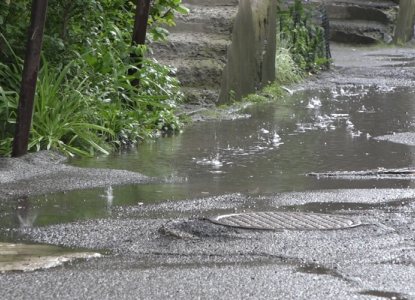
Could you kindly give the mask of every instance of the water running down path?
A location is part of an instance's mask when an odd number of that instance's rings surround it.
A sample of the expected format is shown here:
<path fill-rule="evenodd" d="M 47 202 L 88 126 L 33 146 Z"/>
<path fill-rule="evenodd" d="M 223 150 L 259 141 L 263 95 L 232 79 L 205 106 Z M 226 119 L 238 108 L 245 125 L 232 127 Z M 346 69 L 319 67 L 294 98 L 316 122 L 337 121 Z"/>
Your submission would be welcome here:
<path fill-rule="evenodd" d="M 412 179 L 367 180 L 320 178 L 302 175 L 309 172 L 350 171 L 383 168 L 412 168 L 413 146 L 409 142 L 413 136 L 413 85 L 408 67 L 379 67 L 379 60 L 375 67 L 364 67 L 363 63 L 341 69 L 340 73 L 326 73 L 307 83 L 308 87 L 318 87 L 312 91 L 300 91 L 280 104 L 262 104 L 248 108 L 249 119 L 196 124 L 179 136 L 161 139 L 152 144 L 141 145 L 138 151 L 89 161 L 83 160 L 78 164 L 138 170 L 146 174 L 178 180 L 176 184 L 153 184 L 133 186 L 105 186 L 95 189 L 24 198 L 14 202 L 1 201 L 0 214 L 5 223 L 0 226 L 3 239 L 16 239 L 79 248 L 110 250 L 113 255 L 38 272 L 0 274 L 0 289 L 12 298 L 72 298 L 165 299 L 215 298 L 220 299 L 263 298 L 334 299 L 386 297 L 401 299 L 413 299 L 415 290 L 414 205 L 415 194 Z M 357 217 L 364 225 L 348 230 L 320 231 L 263 232 L 235 229 L 214 225 L 202 218 L 235 211 L 310 211 Z M 381 52 L 396 55 L 409 50 L 387 49 L 365 53 L 360 50 L 352 58 L 371 64 Z M 377 140 L 373 137 L 385 135 L 385 140 Z M 351 59 L 349 49 L 345 53 Z"/>
<path fill-rule="evenodd" d="M 241 120 L 196 123 L 179 135 L 159 139 L 154 142 L 140 145 L 137 149 L 105 157 L 90 159 L 69 160 L 69 164 L 85 167 L 123 169 L 167 179 L 170 183 L 158 184 L 117 186 L 88 190 L 72 191 L 28 198 L 31 206 L 28 223 L 34 225 L 45 225 L 49 223 L 64 222 L 91 217 L 108 216 L 107 205 L 138 205 L 170 200 L 179 200 L 233 193 L 264 196 L 284 192 L 330 189 L 377 188 L 406 188 L 412 186 L 412 180 L 406 178 L 354 180 L 348 178 L 341 180 L 303 176 L 310 172 L 362 171 L 384 168 L 406 168 L 414 166 L 413 160 L 415 147 L 384 141 L 378 141 L 374 137 L 415 130 L 415 121 L 412 116 L 415 112 L 412 89 L 406 88 L 366 87 L 344 86 L 336 89 L 300 91 L 291 96 L 287 96 L 283 102 L 254 105 L 243 111 L 251 117 Z M 22 220 L 17 219 L 16 227 L 22 225 Z"/>

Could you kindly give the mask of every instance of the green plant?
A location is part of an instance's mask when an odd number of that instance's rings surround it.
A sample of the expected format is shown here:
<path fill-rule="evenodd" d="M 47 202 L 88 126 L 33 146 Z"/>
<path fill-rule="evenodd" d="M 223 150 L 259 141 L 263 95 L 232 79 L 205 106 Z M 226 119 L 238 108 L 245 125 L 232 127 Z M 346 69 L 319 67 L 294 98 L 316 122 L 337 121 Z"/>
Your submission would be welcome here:
<path fill-rule="evenodd" d="M 275 69 L 276 67 L 276 81 L 280 84 L 287 84 L 300 82 L 303 78 L 302 72 L 303 73 L 302 69 L 298 66 L 293 57 L 293 55 L 290 49 L 290 41 L 281 37 L 284 35 L 280 34 L 277 36 L 278 46 L 276 52 Z"/>
<path fill-rule="evenodd" d="M 13 50 L 9 42 L 4 35 L 0 33 L 0 46 L 3 45 L 3 49 L 0 49 L 0 51 L 4 51 L 7 49 L 8 60 L 4 62 L 0 61 L 0 84 L 4 89 L 13 91 L 18 92 L 20 91 L 21 75 L 23 70 L 23 59 L 17 56 Z"/>
<path fill-rule="evenodd" d="M 312 18 L 314 15 L 315 8 L 307 9 L 303 9 L 302 0 L 295 0 L 293 5 L 289 6 L 289 11 L 284 11 L 278 6 L 278 16 L 279 22 L 278 26 L 279 30 L 280 40 L 288 41 L 290 45 L 289 49 L 296 64 L 303 70 L 312 71 L 316 71 L 323 68 L 327 65 L 328 60 L 325 59 L 325 48 L 324 29 L 320 26 L 313 24 Z M 319 13 L 317 17 L 322 17 Z"/>
<path fill-rule="evenodd" d="M 267 102 L 271 100 L 265 96 L 261 94 L 250 94 L 244 97 L 243 96 L 242 102 L 254 102 L 252 103 Z"/>
<path fill-rule="evenodd" d="M 284 93 L 283 89 L 282 89 L 277 81 L 265 87 L 262 92 L 266 95 L 271 98 L 276 98 L 280 97 L 285 94 Z"/>
<path fill-rule="evenodd" d="M 236 101 L 235 96 L 235 92 L 234 90 L 230 90 L 229 93 L 229 104 L 234 104 Z"/>
<path fill-rule="evenodd" d="M 176 103 L 183 100 L 184 96 L 180 89 L 178 79 L 169 75 L 175 70 L 170 67 L 161 65 L 154 61 L 144 59 L 141 63 L 143 68 L 138 69 L 138 63 L 132 61 L 115 47 L 110 44 L 102 50 L 100 43 L 96 43 L 84 56 L 80 56 L 77 65 L 84 65 L 84 76 L 88 78 L 86 94 L 90 99 L 90 104 L 93 108 L 89 117 L 91 122 L 103 126 L 112 130 L 117 138 L 106 137 L 107 140 L 120 146 L 133 144 L 140 140 L 150 136 L 153 130 L 180 130 L 183 126 L 173 114 L 172 109 L 176 107 Z M 141 83 L 138 89 L 131 85 L 131 81 L 139 77 Z M 130 69 L 138 70 L 132 75 L 127 74 Z M 79 69 L 73 72 L 79 73 Z"/>
<path fill-rule="evenodd" d="M 5 91 L 0 85 L 0 155 L 9 155 L 11 152 L 14 130 L 14 126 L 16 119 L 16 115 L 18 104 L 18 94 L 13 91 Z"/>
<path fill-rule="evenodd" d="M 29 145 L 31 151 L 54 148 L 68 154 L 91 155 L 97 151 L 107 154 L 111 149 L 137 143 L 137 141 L 154 136 L 163 131 L 180 131 L 183 126 L 183 121 L 174 115 L 173 110 L 184 97 L 176 77 L 171 75 L 176 71 L 172 67 L 163 66 L 154 60 L 133 61 L 130 53 L 143 54 L 148 50 L 144 45 L 131 46 L 131 38 L 135 9 L 133 2 L 121 0 L 108 1 L 104 0 L 57 0 L 49 3 L 43 47 L 43 58 L 38 80 L 30 141 Z M 30 12 L 30 0 L 0 1 L 0 155 L 7 155 L 11 150 L 23 64 L 24 48 Z M 174 25 L 173 12 L 187 13 L 187 9 L 183 8 L 180 0 L 152 0 L 151 21 L 153 30 L 162 23 Z M 157 34 L 167 35 L 167 31 L 156 33 L 150 30 L 149 35 L 154 39 L 163 38 Z M 130 82 L 139 78 L 141 83 L 139 88 L 133 87 Z M 133 75 L 129 70 L 138 70 Z"/>
<path fill-rule="evenodd" d="M 39 78 L 37 86 L 29 147 L 30 150 L 51 149 L 55 149 L 71 156 L 74 154 L 85 156 L 92 156 L 96 150 L 107 155 L 109 149 L 99 135 L 104 132 L 109 134 L 113 134 L 108 128 L 86 122 L 86 116 L 85 112 L 89 109 L 87 103 L 83 95 L 83 91 L 85 84 L 85 79 L 80 81 L 76 76 L 69 80 L 66 77 L 74 62 L 70 63 L 58 73 L 58 70 L 50 70 L 47 62 L 43 57 L 43 66 L 39 72 Z"/>
<path fill-rule="evenodd" d="M 4 63 L 9 61 L 10 57 L 16 55 L 19 57 L 23 57 L 25 49 L 27 35 L 28 19 L 31 10 L 30 8 L 32 0 L 20 0 L 18 1 L 0 1 L 0 62 Z"/>
<path fill-rule="evenodd" d="M 170 26 L 175 26 L 174 17 L 174 11 L 178 12 L 182 14 L 188 14 L 189 10 L 187 8 L 180 5 L 181 0 L 152 0 L 151 2 L 149 23 L 150 27 L 148 32 L 151 36 L 153 40 L 157 41 L 159 39 L 166 41 L 166 36 L 170 33 L 164 28 L 158 25 L 166 24 Z"/>

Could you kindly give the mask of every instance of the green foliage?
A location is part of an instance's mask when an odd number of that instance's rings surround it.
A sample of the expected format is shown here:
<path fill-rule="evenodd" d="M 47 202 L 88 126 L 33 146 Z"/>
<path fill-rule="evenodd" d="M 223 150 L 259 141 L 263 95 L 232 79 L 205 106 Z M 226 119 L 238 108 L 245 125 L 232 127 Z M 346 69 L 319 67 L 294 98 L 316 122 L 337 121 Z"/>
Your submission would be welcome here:
<path fill-rule="evenodd" d="M 229 102 L 230 104 L 234 104 L 236 101 L 235 96 L 235 92 L 234 90 L 230 90 L 229 93 Z"/>
<path fill-rule="evenodd" d="M 87 122 L 85 111 L 88 112 L 89 108 L 83 92 L 86 80 L 81 81 L 76 77 L 68 78 L 67 75 L 74 61 L 61 70 L 54 69 L 50 70 L 47 62 L 43 58 L 43 66 L 39 73 L 33 118 L 32 123 L 31 136 L 29 148 L 38 151 L 41 149 L 56 149 L 68 155 L 78 154 L 84 156 L 93 155 L 95 150 L 108 155 L 108 149 L 103 140 L 98 137 L 100 133 L 105 132 L 109 134 L 113 134 L 110 130 L 98 125 Z"/>
<path fill-rule="evenodd" d="M 53 64 L 65 60 L 66 63 L 73 59 L 73 52 L 81 52 L 86 41 L 113 34 L 120 35 L 126 44 L 130 44 L 134 21 L 135 7 L 134 1 L 116 0 L 49 0 L 43 44 L 43 51 L 49 62 Z M 20 57 L 24 56 L 28 27 L 30 19 L 31 5 L 32 1 L 26 0 L 17 0 L 13 1 L 0 1 L 0 32 L 11 45 L 16 54 Z M 155 40 L 164 40 L 168 33 L 166 29 L 160 26 L 166 24 L 170 26 L 175 26 L 174 13 L 188 14 L 188 9 L 181 5 L 181 0 L 151 0 L 148 36 Z M 7 61 L 9 56 L 8 48 L 0 40 L 0 62 Z M 112 25 L 121 29 L 118 33 L 110 30 Z"/>
<path fill-rule="evenodd" d="M 242 101 L 243 102 L 249 102 L 256 103 L 265 102 L 269 102 L 267 101 L 271 100 L 263 95 L 259 94 L 249 94 L 249 95 L 243 98 Z"/>
<path fill-rule="evenodd" d="M 283 89 L 281 88 L 279 83 L 277 82 L 275 82 L 270 85 L 266 86 L 263 90 L 263 94 L 270 98 L 277 98 L 281 97 L 284 93 Z"/>
<path fill-rule="evenodd" d="M 140 140 L 154 136 L 163 131 L 180 131 L 183 125 L 180 119 L 173 114 L 176 103 L 183 100 L 184 96 L 180 89 L 178 80 L 174 76 L 175 69 L 146 59 L 137 62 L 131 57 L 132 53 L 141 56 L 147 52 L 146 46 L 131 46 L 135 7 L 134 2 L 122 0 L 50 0 L 49 4 L 44 38 L 42 67 L 39 73 L 29 150 L 34 151 L 42 149 L 57 149 L 67 154 L 92 155 L 97 151 L 107 153 L 112 149 L 133 144 Z M 29 23 L 31 1 L 18 0 L 16 1 L 0 1 L 0 155 L 8 155 L 11 151 L 20 85 L 27 31 Z M 150 22 L 153 29 L 159 30 L 164 38 L 168 33 L 164 30 L 157 29 L 160 24 L 174 25 L 173 12 L 187 13 L 187 9 L 180 6 L 181 0 L 152 0 Z M 139 78 L 141 84 L 138 89 L 132 86 L 131 82 Z M 150 30 L 149 34 L 154 39 L 162 38 Z"/>
<path fill-rule="evenodd" d="M 275 64 L 277 78 L 276 81 L 277 82 L 284 85 L 292 83 L 297 83 L 304 79 L 302 75 L 303 71 L 300 66 L 298 66 L 293 57 L 294 56 L 290 50 L 290 41 L 282 39 L 282 35 L 280 33 L 277 37 L 277 42 L 278 46 L 276 50 L 276 66 Z"/>
<path fill-rule="evenodd" d="M 0 1 L 0 35 L 4 38 L 0 40 L 0 62 L 5 62 L 16 53 L 19 57 L 23 57 L 25 50 L 28 26 L 32 0 L 21 0 L 19 1 Z M 6 44 L 6 40 L 4 37 L 6 37 L 10 45 Z"/>
<path fill-rule="evenodd" d="M 13 91 L 5 91 L 0 85 L 0 155 L 3 154 L 9 155 L 11 152 L 12 142 L 13 140 L 14 126 L 16 118 L 16 114 L 18 103 L 18 94 Z"/>
<path fill-rule="evenodd" d="M 22 59 L 16 55 L 11 46 L 4 36 L 0 32 L 0 45 L 4 45 L 4 54 L 7 51 L 9 59 L 5 62 L 0 62 L 0 84 L 4 89 L 9 90 L 19 93 L 22 76 L 23 66 L 23 59 Z"/>
<path fill-rule="evenodd" d="M 287 41 L 290 46 L 289 49 L 292 55 L 292 58 L 300 69 L 310 71 L 316 71 L 325 67 L 328 61 L 325 57 L 325 48 L 324 29 L 320 26 L 313 24 L 313 13 L 316 9 L 303 9 L 302 0 L 295 0 L 293 5 L 289 7 L 289 11 L 284 11 L 279 8 L 278 11 L 278 18 L 279 22 L 278 26 L 279 30 L 280 40 Z"/>
<path fill-rule="evenodd" d="M 168 35 L 168 31 L 160 26 L 161 25 L 166 24 L 170 26 L 175 26 L 174 17 L 174 13 L 175 11 L 182 14 L 188 14 L 189 10 L 187 8 L 180 5 L 181 0 L 152 0 L 151 2 L 149 23 L 151 26 L 148 31 L 151 35 L 152 39 L 156 41 L 160 39 L 164 41 L 167 35 Z"/>

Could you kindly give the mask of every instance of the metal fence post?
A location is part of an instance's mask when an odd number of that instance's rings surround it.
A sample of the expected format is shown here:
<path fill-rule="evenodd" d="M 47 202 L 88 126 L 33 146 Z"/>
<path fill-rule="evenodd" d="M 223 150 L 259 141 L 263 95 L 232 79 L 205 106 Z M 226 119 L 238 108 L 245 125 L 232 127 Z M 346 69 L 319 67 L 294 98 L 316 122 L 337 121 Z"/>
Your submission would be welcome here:
<path fill-rule="evenodd" d="M 132 43 L 134 45 L 144 45 L 145 43 L 147 29 L 150 7 L 150 0 L 138 0 L 135 14 L 134 29 L 133 28 Z M 134 79 L 131 83 L 133 87 L 138 87 L 140 82 L 139 79 Z M 136 58 L 136 59 L 140 60 L 143 58 L 132 53 L 132 57 Z M 138 66 L 138 68 L 141 68 L 141 62 Z"/>
<path fill-rule="evenodd" d="M 12 157 L 18 157 L 27 154 L 33 111 L 37 79 L 39 67 L 42 45 L 48 0 L 33 0 L 32 3 L 30 27 L 29 26 L 24 65 L 20 92 L 20 96 L 17 114 L 12 153 Z"/>

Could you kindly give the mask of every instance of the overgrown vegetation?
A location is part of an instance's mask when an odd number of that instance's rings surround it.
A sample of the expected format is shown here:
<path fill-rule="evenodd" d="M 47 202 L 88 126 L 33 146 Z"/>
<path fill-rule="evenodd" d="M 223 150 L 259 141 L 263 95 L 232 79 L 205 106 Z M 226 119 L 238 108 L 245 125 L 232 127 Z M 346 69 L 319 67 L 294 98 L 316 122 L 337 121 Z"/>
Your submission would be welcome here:
<path fill-rule="evenodd" d="M 134 2 L 122 0 L 50 0 L 45 31 L 41 69 L 39 73 L 30 141 L 30 152 L 45 149 L 57 149 L 68 155 L 92 155 L 96 152 L 106 153 L 167 131 L 180 131 L 183 125 L 182 121 L 173 114 L 175 107 L 184 97 L 176 78 L 169 75 L 175 72 L 173 68 L 161 65 L 155 60 L 134 60 L 132 53 L 139 57 L 148 51 L 146 46 L 131 46 L 135 6 Z M 278 27 L 276 61 L 276 83 L 264 88 L 261 95 L 249 95 L 244 101 L 259 102 L 282 95 L 283 91 L 280 86 L 301 81 L 307 72 L 315 72 L 323 68 L 327 62 L 324 53 L 324 30 L 313 21 L 314 9 L 304 9 L 301 0 L 295 0 L 283 9 L 278 10 Z M 10 155 L 12 145 L 29 19 L 31 0 L 0 1 L 0 156 Z M 168 31 L 159 24 L 174 25 L 174 12 L 187 13 L 186 9 L 180 5 L 181 0 L 151 0 L 149 40 L 165 40 Z M 140 88 L 135 88 L 130 84 L 135 79 L 140 79 Z M 231 91 L 230 99 L 234 98 Z"/>
<path fill-rule="evenodd" d="M 154 60 L 135 61 L 130 54 L 141 55 L 147 51 L 146 46 L 131 46 L 131 36 L 133 27 L 135 6 L 133 2 L 121 0 L 50 0 L 48 9 L 43 48 L 43 57 L 38 79 L 33 119 L 29 147 L 31 152 L 43 149 L 57 149 L 68 155 L 93 155 L 96 151 L 107 153 L 113 149 L 132 144 L 165 131 L 179 131 L 184 124 L 172 113 L 176 104 L 183 100 L 184 96 L 175 77 L 170 76 L 175 70 L 170 67 L 161 65 Z M 0 156 L 9 155 L 11 151 L 26 41 L 32 1 L 26 0 L 17 1 L 0 1 Z M 174 11 L 187 14 L 187 9 L 179 5 L 181 0 L 152 0 L 151 15 L 149 21 L 152 25 L 148 35 L 151 40 L 164 39 L 169 32 L 165 29 L 158 26 L 163 23 L 174 26 Z M 140 79 L 140 87 L 137 89 L 130 84 L 133 79 Z M 133 76 L 131 70 L 137 71 Z"/>
<path fill-rule="evenodd" d="M 307 9 L 303 7 L 303 0 L 295 0 L 292 5 L 288 5 L 288 9 L 283 10 L 281 5 L 278 6 L 278 19 L 279 23 L 277 27 L 278 31 L 279 49 L 283 48 L 288 49 L 292 56 L 292 59 L 301 70 L 310 71 L 317 71 L 322 69 L 327 65 L 328 61 L 325 54 L 325 46 L 324 29 L 319 25 L 321 19 L 325 17 L 318 11 L 316 7 Z"/>

